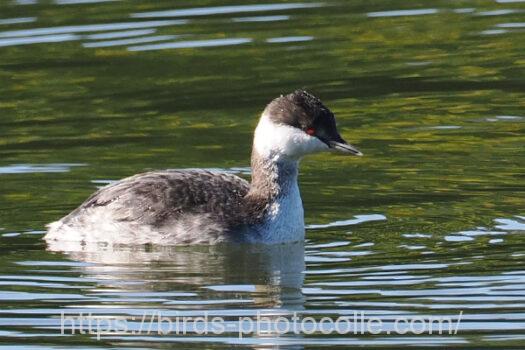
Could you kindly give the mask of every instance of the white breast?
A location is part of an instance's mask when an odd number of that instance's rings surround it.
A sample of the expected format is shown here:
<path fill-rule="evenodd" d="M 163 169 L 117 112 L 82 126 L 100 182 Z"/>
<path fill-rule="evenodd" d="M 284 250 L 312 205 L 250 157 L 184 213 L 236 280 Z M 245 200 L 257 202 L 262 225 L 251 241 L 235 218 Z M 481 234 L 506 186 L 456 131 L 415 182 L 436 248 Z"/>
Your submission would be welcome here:
<path fill-rule="evenodd" d="M 304 212 L 299 190 L 297 183 L 293 183 L 287 192 L 285 190 L 286 195 L 281 197 L 271 205 L 266 218 L 259 228 L 259 239 L 265 243 L 275 243 L 295 241 L 300 241 L 304 240 L 305 233 L 304 228 Z"/>

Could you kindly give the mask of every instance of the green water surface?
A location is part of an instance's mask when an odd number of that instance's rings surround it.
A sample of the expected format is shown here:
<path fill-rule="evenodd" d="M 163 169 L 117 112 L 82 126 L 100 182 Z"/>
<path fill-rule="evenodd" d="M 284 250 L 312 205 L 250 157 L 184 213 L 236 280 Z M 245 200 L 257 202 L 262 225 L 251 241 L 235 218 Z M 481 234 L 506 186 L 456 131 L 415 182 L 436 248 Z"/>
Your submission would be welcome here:
<path fill-rule="evenodd" d="M 312 348 L 359 346 L 372 348 L 443 347 L 524 349 L 525 343 L 525 3 L 519 0 L 343 1 L 216 1 L 0 0 L 0 348 L 40 349 L 65 348 Z M 47 247 L 41 239 L 46 224 L 70 212 L 100 185 L 137 173 L 162 168 L 212 168 L 228 170 L 248 178 L 252 132 L 260 112 L 273 97 L 304 87 L 317 94 L 336 115 L 342 136 L 363 151 L 364 157 L 343 157 L 326 154 L 308 157 L 302 161 L 300 183 L 308 227 L 306 244 L 274 247 L 191 247 L 167 248 L 143 247 L 87 251 L 73 247 Z M 263 312 L 273 316 L 300 311 L 319 317 L 363 312 L 379 317 L 392 327 L 393 317 L 461 316 L 458 332 L 452 335 L 366 334 L 256 335 L 240 340 L 235 332 L 215 336 L 146 334 L 70 335 L 60 335 L 60 312 L 123 316 L 138 329 L 142 313 L 197 316 L 206 310 L 234 322 L 239 317 Z"/>

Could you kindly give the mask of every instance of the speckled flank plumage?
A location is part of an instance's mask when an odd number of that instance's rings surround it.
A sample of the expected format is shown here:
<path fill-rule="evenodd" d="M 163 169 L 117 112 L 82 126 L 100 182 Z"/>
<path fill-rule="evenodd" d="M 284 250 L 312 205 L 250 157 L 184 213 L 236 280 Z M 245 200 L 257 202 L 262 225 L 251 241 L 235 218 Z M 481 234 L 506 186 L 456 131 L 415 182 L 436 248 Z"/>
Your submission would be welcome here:
<path fill-rule="evenodd" d="M 58 222 L 52 224 L 46 239 L 58 239 L 61 231 L 70 231 L 69 239 L 89 241 L 112 241 L 116 243 L 169 243 L 173 244 L 188 243 L 215 243 L 227 237 L 218 237 L 240 223 L 239 215 L 242 198 L 249 192 L 249 183 L 235 175 L 201 170 L 164 170 L 135 175 L 105 187 L 96 192 L 78 208 Z M 117 229 L 122 233 L 117 239 L 110 239 L 109 233 Z M 123 237 L 122 232 L 129 232 L 133 237 Z"/>
<path fill-rule="evenodd" d="M 307 154 L 330 150 L 332 144 L 346 145 L 336 130 L 334 115 L 316 98 L 302 90 L 276 99 L 269 104 L 262 115 L 255 132 L 252 154 L 252 183 L 231 174 L 198 170 L 169 170 L 149 172 L 130 177 L 100 189 L 75 210 L 60 220 L 50 224 L 45 240 L 50 241 L 106 242 L 113 244 L 191 244 L 200 243 L 211 244 L 226 241 L 271 243 L 304 240 L 303 208 L 297 180 L 299 160 Z"/>

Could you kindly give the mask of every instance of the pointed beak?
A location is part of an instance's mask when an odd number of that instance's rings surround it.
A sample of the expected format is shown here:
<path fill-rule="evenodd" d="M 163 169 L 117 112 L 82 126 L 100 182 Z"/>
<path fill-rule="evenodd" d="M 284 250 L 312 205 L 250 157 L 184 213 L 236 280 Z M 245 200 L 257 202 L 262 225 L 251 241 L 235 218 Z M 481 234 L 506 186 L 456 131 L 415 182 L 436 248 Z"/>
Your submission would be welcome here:
<path fill-rule="evenodd" d="M 358 150 L 358 149 L 342 140 L 342 142 L 334 141 L 329 141 L 328 143 L 330 148 L 339 153 L 350 155 L 361 156 L 363 156 L 363 153 Z"/>
<path fill-rule="evenodd" d="M 315 135 L 328 146 L 331 151 L 347 155 L 363 156 L 363 153 L 359 151 L 356 147 L 348 143 L 342 138 L 337 129 L 334 120 L 333 126 L 327 130 L 319 129 L 319 135 Z"/>
<path fill-rule="evenodd" d="M 363 153 L 361 152 L 355 147 L 346 142 L 339 134 L 340 133 L 335 132 L 330 139 L 326 142 L 330 149 L 338 153 L 344 154 L 348 155 L 363 156 Z"/>

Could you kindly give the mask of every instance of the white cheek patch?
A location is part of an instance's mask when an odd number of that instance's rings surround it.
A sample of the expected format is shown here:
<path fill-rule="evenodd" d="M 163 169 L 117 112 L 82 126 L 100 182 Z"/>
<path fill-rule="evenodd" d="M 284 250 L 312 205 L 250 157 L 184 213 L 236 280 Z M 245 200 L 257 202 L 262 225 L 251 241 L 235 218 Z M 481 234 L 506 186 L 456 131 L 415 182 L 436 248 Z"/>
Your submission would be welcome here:
<path fill-rule="evenodd" d="M 270 157 L 276 157 L 285 156 L 290 158 L 297 159 L 308 154 L 320 152 L 329 150 L 329 147 L 317 138 L 309 135 L 297 128 L 290 126 L 277 124 L 271 121 L 268 116 L 263 115 L 255 131 L 254 144 L 254 148 L 260 155 Z"/>

